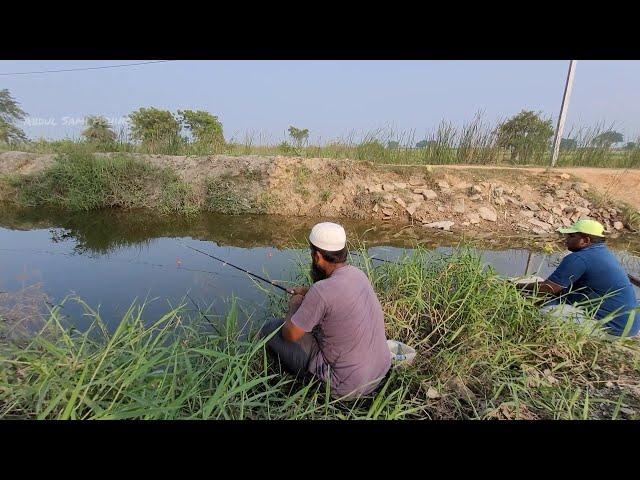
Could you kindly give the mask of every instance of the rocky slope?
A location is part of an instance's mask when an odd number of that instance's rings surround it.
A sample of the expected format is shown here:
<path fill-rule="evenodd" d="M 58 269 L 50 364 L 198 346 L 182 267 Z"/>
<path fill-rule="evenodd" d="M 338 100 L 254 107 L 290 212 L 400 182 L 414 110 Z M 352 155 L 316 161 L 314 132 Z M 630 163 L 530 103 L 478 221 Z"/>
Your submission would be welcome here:
<path fill-rule="evenodd" d="M 202 204 L 223 213 L 259 212 L 291 216 L 307 216 L 333 218 L 346 217 L 402 223 L 449 231 L 483 231 L 522 232 L 545 235 L 580 218 L 591 217 L 603 223 L 609 233 L 632 230 L 634 226 L 629 220 L 629 209 L 637 211 L 640 206 L 623 206 L 621 200 L 633 197 L 623 192 L 611 196 L 623 175 L 626 183 L 640 185 L 640 171 L 624 171 L 610 174 L 608 184 L 589 182 L 580 169 L 553 170 L 517 168 L 418 166 L 385 166 L 362 162 L 316 158 L 244 156 L 237 157 L 224 155 L 193 157 L 153 155 L 137 155 L 144 161 L 174 170 L 182 180 L 192 186 Z M 21 152 L 0 153 L 0 174 L 30 175 L 41 171 L 54 162 L 54 154 L 41 155 Z"/>

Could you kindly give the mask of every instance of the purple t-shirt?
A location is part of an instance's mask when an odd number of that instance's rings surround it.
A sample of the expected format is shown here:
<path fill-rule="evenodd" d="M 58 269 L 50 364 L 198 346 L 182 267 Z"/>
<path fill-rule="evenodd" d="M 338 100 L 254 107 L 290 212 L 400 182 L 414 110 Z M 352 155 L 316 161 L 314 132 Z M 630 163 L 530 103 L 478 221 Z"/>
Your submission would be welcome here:
<path fill-rule="evenodd" d="M 390 353 L 387 345 L 384 324 L 384 317 L 380 303 L 366 275 L 355 266 L 346 265 L 335 270 L 329 278 L 317 282 L 310 288 L 296 313 L 291 317 L 291 322 L 306 332 L 314 332 L 320 349 L 316 356 L 310 360 L 308 369 L 315 376 L 331 383 L 332 395 L 336 397 L 361 395 L 370 393 L 389 370 L 391 364 Z"/>

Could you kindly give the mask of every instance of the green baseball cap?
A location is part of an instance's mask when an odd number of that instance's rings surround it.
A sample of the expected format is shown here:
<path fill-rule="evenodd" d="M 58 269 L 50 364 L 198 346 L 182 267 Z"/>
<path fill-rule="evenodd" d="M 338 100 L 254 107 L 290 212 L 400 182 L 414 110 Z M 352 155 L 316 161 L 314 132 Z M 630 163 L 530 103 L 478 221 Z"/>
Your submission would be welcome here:
<path fill-rule="evenodd" d="M 594 220 L 586 219 L 580 219 L 573 224 L 567 228 L 561 228 L 556 231 L 566 234 L 571 233 L 582 233 L 586 234 L 600 237 L 604 237 L 604 226 L 598 222 Z"/>

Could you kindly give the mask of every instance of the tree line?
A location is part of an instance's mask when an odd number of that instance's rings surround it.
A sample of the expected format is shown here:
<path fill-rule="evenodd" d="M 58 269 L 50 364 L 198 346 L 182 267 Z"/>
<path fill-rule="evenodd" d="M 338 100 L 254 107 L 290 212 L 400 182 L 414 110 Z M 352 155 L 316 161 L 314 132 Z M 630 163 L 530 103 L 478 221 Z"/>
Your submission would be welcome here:
<path fill-rule="evenodd" d="M 208 112 L 199 110 L 178 110 L 175 115 L 169 111 L 152 107 L 138 109 L 128 115 L 131 139 L 144 145 L 163 144 L 173 142 L 187 142 L 206 145 L 225 145 L 222 122 L 217 117 Z M 517 161 L 525 161 L 548 150 L 554 133 L 551 118 L 542 118 L 540 112 L 524 110 L 501 123 L 491 132 L 495 146 L 509 150 L 511 158 Z M 28 116 L 6 88 L 0 91 L 0 142 L 12 145 L 29 141 L 26 134 L 17 124 Z M 86 116 L 86 127 L 81 134 L 88 142 L 105 145 L 111 144 L 117 140 L 117 135 L 112 126 L 105 117 L 98 115 Z M 609 148 L 624 141 L 623 135 L 615 130 L 608 130 L 594 136 L 586 145 L 579 145 L 576 139 L 562 137 L 560 146 L 561 150 L 574 150 L 583 147 Z M 284 142 L 280 144 L 282 150 L 293 151 L 295 147 L 299 148 L 308 144 L 309 130 L 290 126 L 288 132 L 293 145 Z M 436 139 L 424 139 L 414 144 L 416 149 L 435 148 L 440 141 Z M 401 147 L 399 141 L 388 141 L 386 147 L 380 144 L 380 148 L 397 149 Z M 627 142 L 623 149 L 635 149 L 638 145 L 634 142 Z"/>

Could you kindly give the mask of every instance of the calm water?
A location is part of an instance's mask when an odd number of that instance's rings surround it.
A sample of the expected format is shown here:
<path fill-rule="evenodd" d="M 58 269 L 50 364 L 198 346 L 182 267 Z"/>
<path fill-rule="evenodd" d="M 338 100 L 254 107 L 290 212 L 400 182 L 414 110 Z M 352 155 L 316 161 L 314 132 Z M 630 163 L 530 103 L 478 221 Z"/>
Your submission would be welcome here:
<path fill-rule="evenodd" d="M 151 322 L 189 296 L 188 305 L 210 306 L 213 313 L 221 315 L 227 311 L 230 297 L 235 296 L 245 313 L 259 320 L 264 317 L 268 303 L 266 294 L 245 274 L 186 248 L 185 243 L 268 278 L 284 282 L 295 280 L 301 262 L 310 262 L 305 240 L 310 228 L 318 219 L 295 219 L 261 216 L 228 216 L 207 214 L 191 219 L 155 216 L 145 212 L 122 212 L 112 211 L 73 214 L 39 210 L 18 210 L 4 208 L 0 216 L 0 290 L 12 295 L 29 288 L 44 292 L 52 303 L 58 303 L 70 294 L 76 294 L 99 311 L 103 319 L 113 328 L 133 302 L 147 300 L 144 317 Z M 350 239 L 357 238 L 365 242 L 371 253 L 381 258 L 394 259 L 417 241 L 432 249 L 449 252 L 462 239 L 455 234 L 430 232 L 421 227 L 400 229 L 394 225 L 377 225 L 372 222 L 343 221 Z M 528 273 L 544 276 L 552 271 L 564 253 L 548 255 L 531 245 L 531 240 L 516 237 L 497 238 L 487 235 L 483 238 L 465 239 L 476 241 L 484 260 L 503 275 L 522 275 L 529 263 Z M 638 275 L 640 243 L 636 235 L 610 242 L 628 270 Z M 89 322 L 78 306 L 71 302 L 65 304 L 64 311 L 80 329 Z M 261 283 L 262 288 L 271 290 L 275 288 Z"/>

